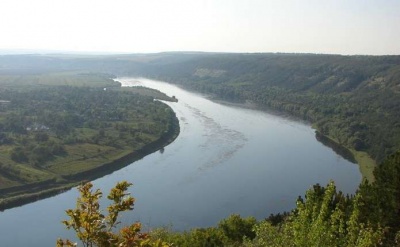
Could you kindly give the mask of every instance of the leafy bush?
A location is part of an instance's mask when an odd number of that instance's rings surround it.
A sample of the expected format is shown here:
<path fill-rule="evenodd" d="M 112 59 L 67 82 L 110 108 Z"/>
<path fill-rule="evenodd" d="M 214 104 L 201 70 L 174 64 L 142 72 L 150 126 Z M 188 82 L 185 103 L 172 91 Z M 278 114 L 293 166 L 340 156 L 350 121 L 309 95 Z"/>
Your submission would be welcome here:
<path fill-rule="evenodd" d="M 114 231 L 119 223 L 118 218 L 120 212 L 133 210 L 134 203 L 135 199 L 126 192 L 131 183 L 124 181 L 116 184 L 107 197 L 112 202 L 107 208 L 108 215 L 104 215 L 100 209 L 99 200 L 102 196 L 102 192 L 98 189 L 94 191 L 92 189 L 93 185 L 90 182 L 78 187 L 81 196 L 77 199 L 77 208 L 65 210 L 70 219 L 62 222 L 67 228 L 75 231 L 77 236 L 81 241 L 84 247 L 91 247 L 95 246 L 102 247 L 110 247 L 114 246 L 123 247 L 132 247 L 136 246 L 151 247 L 165 247 L 169 245 L 158 240 L 152 241 L 147 233 L 141 233 L 141 225 L 138 221 L 129 226 L 122 228 L 117 234 Z M 57 239 L 57 247 L 68 247 L 78 245 L 69 240 Z"/>

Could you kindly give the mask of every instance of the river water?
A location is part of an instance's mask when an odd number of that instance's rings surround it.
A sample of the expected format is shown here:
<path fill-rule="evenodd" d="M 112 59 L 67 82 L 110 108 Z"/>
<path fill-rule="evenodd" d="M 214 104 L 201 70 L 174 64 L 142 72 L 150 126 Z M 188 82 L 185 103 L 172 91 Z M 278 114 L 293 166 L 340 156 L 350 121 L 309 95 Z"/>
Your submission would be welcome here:
<path fill-rule="evenodd" d="M 346 193 L 354 193 L 361 179 L 358 166 L 342 158 L 333 151 L 316 140 L 314 132 L 309 125 L 260 111 L 215 103 L 200 95 L 186 91 L 170 84 L 141 78 L 117 78 L 124 86 L 144 86 L 157 89 L 179 99 L 177 103 L 167 103 L 175 111 L 180 122 L 181 132 L 177 139 L 161 152 L 156 152 L 116 172 L 94 181 L 95 187 L 103 190 L 106 194 L 117 181 L 126 180 L 135 183 L 131 189 L 132 195 L 136 198 L 135 209 L 123 215 L 123 222 L 127 224 L 140 220 L 147 229 L 159 226 L 171 226 L 176 230 L 183 230 L 195 227 L 215 226 L 217 222 L 233 213 L 238 213 L 243 216 L 254 216 L 260 220 L 270 214 L 289 210 L 295 207 L 295 200 L 314 184 L 318 183 L 325 185 L 333 178 L 338 188 Z M 8 210 L 0 213 L 0 226 L 1 246 L 54 246 L 58 237 L 73 238 L 74 233 L 65 229 L 60 222 L 66 218 L 64 210 L 75 207 L 75 202 L 78 194 L 75 188 L 60 195 Z"/>

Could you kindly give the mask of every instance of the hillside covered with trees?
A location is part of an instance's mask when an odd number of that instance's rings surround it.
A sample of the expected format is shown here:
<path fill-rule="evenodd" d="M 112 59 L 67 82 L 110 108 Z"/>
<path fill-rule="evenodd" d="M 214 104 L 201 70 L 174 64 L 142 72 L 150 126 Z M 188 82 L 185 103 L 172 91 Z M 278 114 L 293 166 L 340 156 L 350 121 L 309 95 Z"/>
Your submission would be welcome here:
<path fill-rule="evenodd" d="M 169 81 L 200 92 L 211 94 L 218 98 L 242 102 L 251 101 L 262 107 L 284 112 L 311 121 L 318 131 L 336 141 L 340 144 L 357 151 L 365 151 L 378 162 L 382 161 L 386 156 L 393 153 L 400 148 L 400 114 L 400 56 L 350 56 L 299 54 L 201 54 L 197 56 L 189 55 L 172 55 L 150 61 L 139 75 Z"/>
<path fill-rule="evenodd" d="M 179 132 L 178 122 L 173 111 L 165 104 L 153 99 L 160 98 L 171 101 L 175 100 L 157 91 L 143 88 L 123 89 L 116 83 L 99 75 L 77 74 L 73 73 L 56 76 L 48 74 L 0 77 L 0 160 L 0 208 L 17 205 L 38 197 L 71 187 L 83 180 L 92 179 L 116 170 L 149 153 L 157 150 L 172 141 Z"/>

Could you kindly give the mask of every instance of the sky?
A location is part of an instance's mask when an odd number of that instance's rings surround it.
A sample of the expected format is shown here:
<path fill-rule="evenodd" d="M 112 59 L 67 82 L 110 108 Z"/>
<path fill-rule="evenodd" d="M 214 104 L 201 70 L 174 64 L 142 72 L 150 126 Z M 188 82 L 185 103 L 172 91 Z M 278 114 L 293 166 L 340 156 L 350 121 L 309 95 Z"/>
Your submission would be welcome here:
<path fill-rule="evenodd" d="M 400 55 L 400 0 L 140 0 L 0 0 L 0 50 L 28 49 L 33 50 L 122 53 L 148 53 L 172 51 L 239 52 L 250 52 L 319 53 L 353 55 L 384 55 L 389 54 Z"/>

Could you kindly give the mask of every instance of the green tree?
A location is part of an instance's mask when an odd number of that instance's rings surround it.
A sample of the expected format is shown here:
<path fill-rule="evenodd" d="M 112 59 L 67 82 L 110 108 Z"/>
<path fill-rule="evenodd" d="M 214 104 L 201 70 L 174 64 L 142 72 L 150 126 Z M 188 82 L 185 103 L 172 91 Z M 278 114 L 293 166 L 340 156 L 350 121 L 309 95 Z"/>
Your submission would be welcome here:
<path fill-rule="evenodd" d="M 222 230 L 224 234 L 231 242 L 236 243 L 242 243 L 244 237 L 251 239 L 255 238 L 255 232 L 254 234 L 253 228 L 256 223 L 256 219 L 254 217 L 242 218 L 237 214 L 233 214 L 228 217 L 228 218 L 221 220 L 218 226 Z"/>
<path fill-rule="evenodd" d="M 158 240 L 152 241 L 147 233 L 141 233 L 141 224 L 137 222 L 129 226 L 122 228 L 117 234 L 114 231 L 119 223 L 118 218 L 120 212 L 133 210 L 134 203 L 135 199 L 128 194 L 127 189 L 133 184 L 123 181 L 116 184 L 107 197 L 112 202 L 107 208 L 108 215 L 104 215 L 100 209 L 99 200 L 102 196 L 102 192 L 98 189 L 94 191 L 92 189 L 93 185 L 90 182 L 78 187 L 81 196 L 77 199 L 77 204 L 75 209 L 71 209 L 65 210 L 70 219 L 62 222 L 69 229 L 73 229 L 78 237 L 81 241 L 84 247 L 111 247 L 115 246 L 122 247 L 146 246 L 153 247 L 165 247 L 169 245 Z M 57 247 L 69 246 L 76 246 L 76 244 L 69 240 L 57 239 Z"/>
<path fill-rule="evenodd" d="M 298 200 L 296 209 L 292 213 L 284 222 L 277 226 L 272 226 L 270 222 L 266 221 L 257 224 L 254 228 L 257 237 L 252 241 L 246 240 L 245 246 L 294 246 L 307 247 L 314 246 L 335 247 L 339 246 L 348 247 L 365 247 L 382 246 L 384 239 L 384 234 L 386 230 L 378 225 L 374 225 L 368 222 L 364 224 L 361 219 L 365 217 L 360 210 L 363 203 L 361 194 L 357 194 L 355 198 L 345 197 L 339 192 L 337 192 L 334 183 L 330 182 L 326 188 L 317 185 L 307 192 L 304 200 Z"/>

